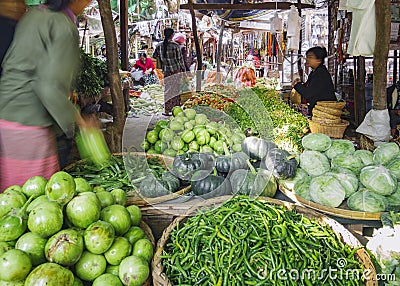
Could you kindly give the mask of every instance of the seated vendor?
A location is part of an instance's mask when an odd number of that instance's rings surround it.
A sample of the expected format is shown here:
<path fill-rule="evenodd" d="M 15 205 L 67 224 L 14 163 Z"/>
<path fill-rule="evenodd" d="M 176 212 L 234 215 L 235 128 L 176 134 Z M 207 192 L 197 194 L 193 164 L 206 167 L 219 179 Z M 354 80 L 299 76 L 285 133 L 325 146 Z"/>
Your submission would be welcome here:
<path fill-rule="evenodd" d="M 154 61 L 153 63 L 152 59 L 147 57 L 146 53 L 140 53 L 139 56 L 139 60 L 137 60 L 134 66 L 134 68 L 141 69 L 143 72 L 143 77 L 144 85 L 157 84 L 159 84 L 159 81 L 157 77 L 154 72 L 155 68 Z"/>

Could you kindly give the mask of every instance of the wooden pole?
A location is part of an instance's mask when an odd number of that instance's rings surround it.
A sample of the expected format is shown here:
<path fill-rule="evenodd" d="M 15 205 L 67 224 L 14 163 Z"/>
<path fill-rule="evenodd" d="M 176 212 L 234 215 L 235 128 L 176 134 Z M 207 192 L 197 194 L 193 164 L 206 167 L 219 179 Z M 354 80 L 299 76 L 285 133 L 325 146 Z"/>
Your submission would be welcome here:
<path fill-rule="evenodd" d="M 356 62 L 356 66 L 354 82 L 354 101 L 355 119 L 355 123 L 359 126 L 364 119 L 366 112 L 365 88 L 365 79 L 366 75 L 365 66 L 365 57 L 361 56 L 357 56 L 359 57 L 355 57 Z"/>
<path fill-rule="evenodd" d="M 120 42 L 121 54 L 121 66 L 122 70 L 127 71 L 128 71 L 128 8 L 127 10 L 128 4 L 128 0 L 121 0 L 120 3 L 120 36 L 121 44 Z"/>
<path fill-rule="evenodd" d="M 301 79 L 304 79 L 304 72 L 302 64 L 302 61 L 298 60 L 297 62 L 298 72 Z M 300 29 L 300 33 L 299 38 L 300 36 L 299 42 L 298 55 L 301 55 L 302 51 L 302 38 L 303 36 L 302 29 Z M 297 4 L 299 16 L 301 17 L 302 15 L 302 5 L 301 0 L 298 0 L 298 6 Z"/>
<path fill-rule="evenodd" d="M 124 106 L 124 98 L 123 98 L 121 81 L 118 68 L 118 51 L 116 35 L 115 26 L 112 16 L 110 1 L 106 0 L 98 0 L 99 7 L 102 25 L 104 33 L 106 46 L 108 76 L 110 83 L 110 90 L 112 99 L 114 116 L 113 117 L 113 122 L 112 129 L 108 131 L 111 133 L 111 141 L 109 146 L 112 153 L 121 152 L 122 148 L 122 136 L 126 118 Z"/>
<path fill-rule="evenodd" d="M 195 14 L 192 0 L 188 0 L 188 3 L 191 16 L 192 20 L 192 26 L 193 36 L 195 44 L 197 63 L 197 71 L 201 71 L 196 73 L 196 91 L 200 91 L 201 89 L 201 80 L 202 60 L 202 54 L 201 50 L 197 31 L 197 27 Z"/>
<path fill-rule="evenodd" d="M 375 1 L 376 21 L 376 31 L 377 39 L 375 44 L 373 68 L 373 108 L 377 110 L 382 110 L 387 109 L 387 96 L 386 92 L 387 78 L 387 64 L 389 48 L 390 38 L 391 17 L 386 16 L 390 14 L 390 0 L 381 0 L 379 1 Z"/>
<path fill-rule="evenodd" d="M 222 21 L 222 23 L 220 29 L 220 33 L 218 41 L 216 56 L 217 64 L 217 70 L 216 79 L 217 83 L 220 83 L 221 76 L 220 75 L 221 60 L 222 50 L 222 46 L 223 34 L 225 25 L 225 21 Z"/>

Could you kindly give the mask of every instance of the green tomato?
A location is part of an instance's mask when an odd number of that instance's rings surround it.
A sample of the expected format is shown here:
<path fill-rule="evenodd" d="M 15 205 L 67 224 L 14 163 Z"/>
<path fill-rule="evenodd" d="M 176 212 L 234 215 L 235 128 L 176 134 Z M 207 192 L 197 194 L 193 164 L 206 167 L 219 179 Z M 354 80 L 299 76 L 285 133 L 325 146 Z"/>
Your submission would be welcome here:
<path fill-rule="evenodd" d="M 191 122 L 185 122 L 184 126 L 186 130 L 192 130 L 194 126 Z"/>
<path fill-rule="evenodd" d="M 217 133 L 218 129 L 219 128 L 218 123 L 214 122 L 211 122 L 206 125 L 206 129 L 211 135 L 215 135 Z"/>
<path fill-rule="evenodd" d="M 171 120 L 169 126 L 170 129 L 174 131 L 179 131 L 184 130 L 184 125 L 182 124 L 185 124 L 176 120 Z"/>
<path fill-rule="evenodd" d="M 172 112 L 174 117 L 175 117 L 179 114 L 183 112 L 183 109 L 179 106 L 175 106 L 174 108 L 173 106 Z"/>
<path fill-rule="evenodd" d="M 233 142 L 233 144 L 241 144 L 241 142 L 242 142 L 244 138 L 241 138 L 243 137 L 239 134 L 241 133 L 234 133 L 231 138 L 231 139 Z"/>
<path fill-rule="evenodd" d="M 154 130 L 152 130 L 147 133 L 146 138 L 149 143 L 154 144 L 158 139 L 158 132 Z"/>
<path fill-rule="evenodd" d="M 210 139 L 210 141 L 208 145 L 212 148 L 213 148 L 215 143 L 217 140 L 214 136 L 211 136 Z"/>
<path fill-rule="evenodd" d="M 195 133 L 193 131 L 189 130 L 185 130 L 185 132 L 184 130 L 181 136 L 183 141 L 187 143 L 189 143 L 195 139 Z"/>
<path fill-rule="evenodd" d="M 198 135 L 196 134 L 202 130 L 205 130 L 205 126 L 197 125 L 195 126 L 194 126 L 192 130 L 195 134 L 196 135 Z"/>
<path fill-rule="evenodd" d="M 182 150 L 184 146 L 184 142 L 181 138 L 177 136 L 178 137 L 176 137 L 171 141 L 170 146 L 173 149 L 177 151 Z"/>
<path fill-rule="evenodd" d="M 152 149 L 150 149 L 146 151 L 148 152 L 146 153 L 151 154 L 158 154 L 156 150 Z"/>
<path fill-rule="evenodd" d="M 194 119 L 196 115 L 196 111 L 194 109 L 188 108 L 190 109 L 185 109 L 184 112 L 185 116 L 190 120 Z"/>
<path fill-rule="evenodd" d="M 209 143 L 211 138 L 210 134 L 204 129 L 200 130 L 199 130 L 196 135 L 196 141 L 197 141 L 199 145 L 205 145 Z"/>
<path fill-rule="evenodd" d="M 213 147 L 214 151 L 218 154 L 222 154 L 224 153 L 223 142 L 224 141 L 219 140 L 217 141 L 216 141 Z"/>
<path fill-rule="evenodd" d="M 160 128 L 163 129 L 167 127 L 168 123 L 168 121 L 164 120 L 159 120 L 156 124 L 156 126 L 162 127 Z"/>
<path fill-rule="evenodd" d="M 197 142 L 198 141 L 193 141 L 189 143 L 189 149 L 193 150 L 198 151 L 200 146 L 199 145 Z"/>
<path fill-rule="evenodd" d="M 235 144 L 232 146 L 232 150 L 235 152 L 241 152 L 242 150 L 241 144 Z"/>
<path fill-rule="evenodd" d="M 159 137 L 163 142 L 167 142 L 166 143 L 171 141 L 175 135 L 174 131 L 168 128 L 165 128 L 160 131 Z"/>
<path fill-rule="evenodd" d="M 143 140 L 141 144 L 140 145 L 141 149 L 143 149 L 144 151 L 148 151 L 146 150 L 150 149 L 150 144 L 147 140 Z"/>
<path fill-rule="evenodd" d="M 204 146 L 200 146 L 200 152 L 203 153 L 214 153 L 214 151 L 211 147 L 207 145 L 202 145 Z"/>
<path fill-rule="evenodd" d="M 177 153 L 177 152 L 173 149 L 167 148 L 169 149 L 164 150 L 163 155 L 168 156 L 175 157 Z"/>
<path fill-rule="evenodd" d="M 158 152 L 160 154 L 168 147 L 167 143 L 164 142 L 160 140 L 159 140 L 155 143 L 154 148 L 154 150 Z"/>
<path fill-rule="evenodd" d="M 196 114 L 195 119 L 196 124 L 199 125 L 203 125 L 207 123 L 208 121 L 208 119 L 206 115 L 204 114 Z"/>

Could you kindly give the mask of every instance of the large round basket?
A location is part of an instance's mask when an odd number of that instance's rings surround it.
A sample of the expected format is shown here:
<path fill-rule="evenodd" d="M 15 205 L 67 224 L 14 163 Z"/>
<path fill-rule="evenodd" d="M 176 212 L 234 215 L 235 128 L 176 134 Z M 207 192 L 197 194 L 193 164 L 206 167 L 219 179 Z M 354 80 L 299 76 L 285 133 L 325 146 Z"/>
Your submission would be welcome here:
<path fill-rule="evenodd" d="M 191 190 L 190 186 L 186 186 L 176 192 L 166 195 L 153 198 L 145 198 L 140 195 L 140 190 L 127 190 L 127 205 L 132 205 L 132 204 L 136 205 L 141 206 L 151 205 L 168 201 L 179 197 L 187 193 Z M 161 165 L 167 168 L 171 167 L 173 163 L 174 158 L 169 156 L 165 156 L 160 154 L 153 154 L 142 152 L 125 152 L 121 153 L 113 153 L 113 156 L 119 157 L 124 156 L 137 156 L 149 158 L 157 158 Z M 69 172 L 74 169 L 78 164 L 84 164 L 88 161 L 84 160 L 81 160 L 71 164 L 64 169 L 64 171 Z"/>
<path fill-rule="evenodd" d="M 152 231 L 148 224 L 143 221 L 141 221 L 139 226 L 145 233 L 148 239 L 149 239 L 155 249 L 156 244 L 155 243 L 155 239 L 153 235 Z M 153 285 L 152 281 L 152 277 L 151 274 L 142 286 L 149 286 Z"/>
<path fill-rule="evenodd" d="M 293 201 L 303 206 L 323 213 L 332 216 L 348 219 L 354 220 L 358 220 L 379 221 L 383 213 L 379 212 L 367 212 L 357 211 L 351 210 L 347 207 L 346 202 L 343 203 L 337 208 L 330 207 L 318 204 L 314 202 L 305 199 L 297 195 L 294 191 L 284 187 L 284 186 L 280 185 L 279 188 L 285 195 Z"/>
<path fill-rule="evenodd" d="M 336 138 L 343 138 L 344 134 L 345 131 L 349 124 L 349 122 L 345 120 L 342 120 L 342 123 L 338 124 L 325 124 L 317 122 L 313 120 L 309 120 L 309 124 L 311 132 L 314 133 L 322 133 L 328 135 L 329 137 Z"/>
<path fill-rule="evenodd" d="M 173 229 L 180 223 L 184 222 L 189 216 L 193 216 L 200 210 L 204 208 L 210 208 L 217 207 L 232 197 L 230 196 L 224 196 L 204 201 L 194 206 L 184 215 L 177 217 L 164 231 L 162 236 L 157 243 L 157 249 L 153 258 L 152 265 L 153 286 L 173 286 L 164 272 L 161 255 L 169 240 L 169 237 Z M 291 210 L 295 208 L 297 212 L 302 214 L 309 218 L 316 219 L 322 224 L 327 225 L 340 237 L 343 242 L 353 248 L 361 247 L 362 245 L 355 236 L 342 225 L 336 221 L 318 212 L 286 202 L 266 197 L 259 197 L 266 202 L 284 206 L 288 209 Z M 359 248 L 355 253 L 359 261 L 363 264 L 364 268 L 369 270 L 372 277 L 376 278 L 376 270 L 367 251 L 363 248 Z M 374 280 L 369 280 L 365 281 L 365 286 L 374 286 L 379 284 Z"/>
<path fill-rule="evenodd" d="M 317 104 L 318 106 L 331 108 L 338 109 L 340 110 L 344 108 L 346 104 L 346 102 L 342 101 L 318 101 Z"/>

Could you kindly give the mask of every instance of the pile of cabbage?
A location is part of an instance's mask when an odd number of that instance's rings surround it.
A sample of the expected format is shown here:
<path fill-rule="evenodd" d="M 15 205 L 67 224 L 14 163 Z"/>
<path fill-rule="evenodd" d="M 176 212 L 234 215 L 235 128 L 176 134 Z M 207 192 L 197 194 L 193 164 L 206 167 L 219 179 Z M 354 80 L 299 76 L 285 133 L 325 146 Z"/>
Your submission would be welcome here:
<path fill-rule="evenodd" d="M 324 134 L 312 133 L 303 137 L 302 144 L 305 150 L 299 157 L 299 166 L 293 179 L 280 181 L 283 186 L 290 189 L 303 198 L 328 207 L 340 207 L 345 200 L 350 210 L 370 212 L 400 211 L 400 148 L 396 143 L 392 142 L 380 145 L 373 152 L 366 150 L 356 150 L 352 141 L 341 139 L 332 139 Z"/>

